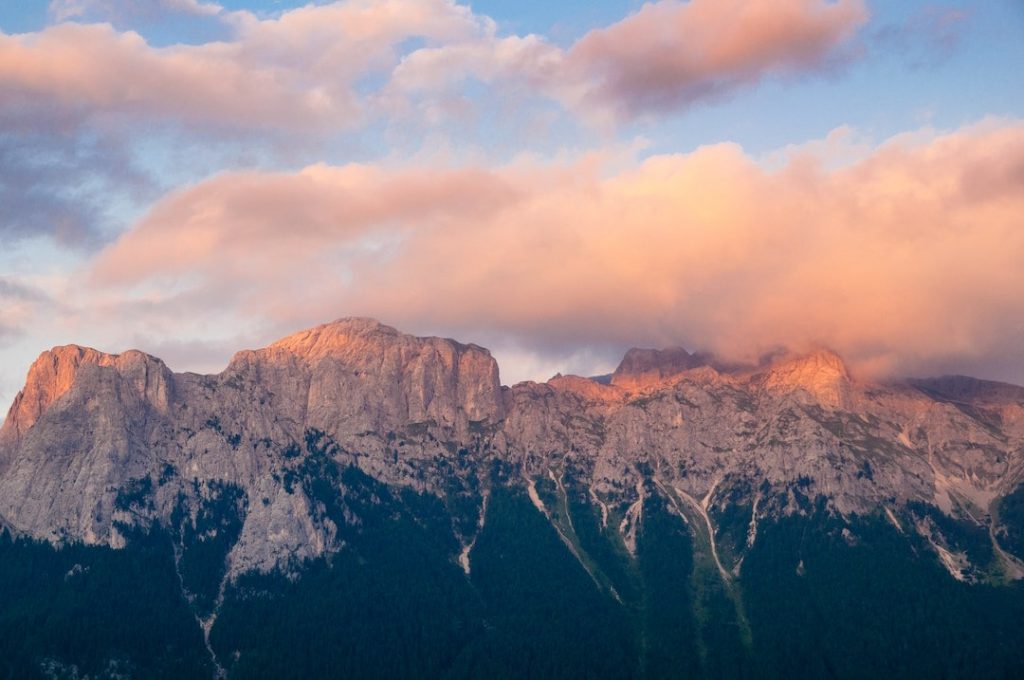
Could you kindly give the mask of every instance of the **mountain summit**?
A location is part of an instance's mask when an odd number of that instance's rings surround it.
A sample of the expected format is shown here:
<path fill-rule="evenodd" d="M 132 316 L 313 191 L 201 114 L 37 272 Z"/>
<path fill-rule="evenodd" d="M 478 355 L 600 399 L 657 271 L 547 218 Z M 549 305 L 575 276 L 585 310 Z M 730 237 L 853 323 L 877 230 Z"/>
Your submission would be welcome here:
<path fill-rule="evenodd" d="M 763 383 L 765 389 L 778 394 L 802 393 L 808 402 L 835 409 L 849 407 L 853 389 L 849 372 L 843 360 L 835 353 L 826 349 L 818 349 L 810 353 L 779 360 L 767 371 Z"/>

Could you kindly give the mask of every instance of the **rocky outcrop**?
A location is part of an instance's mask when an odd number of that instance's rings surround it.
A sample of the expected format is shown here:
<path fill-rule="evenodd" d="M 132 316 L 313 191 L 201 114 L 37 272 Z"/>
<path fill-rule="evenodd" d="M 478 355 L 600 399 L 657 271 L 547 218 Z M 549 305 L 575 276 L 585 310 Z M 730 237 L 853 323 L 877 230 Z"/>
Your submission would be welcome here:
<path fill-rule="evenodd" d="M 778 361 L 765 374 L 762 380 L 763 390 L 776 395 L 795 395 L 806 403 L 819 405 L 832 409 L 849 408 L 852 390 L 850 374 L 841 358 L 831 351 L 820 349 L 810 353 Z"/>
<path fill-rule="evenodd" d="M 284 489 L 279 462 L 283 451 L 303 440 L 307 431 L 326 431 L 345 448 L 348 463 L 357 461 L 386 481 L 401 484 L 419 460 L 447 450 L 438 442 L 469 438 L 471 429 L 502 420 L 504 405 L 496 362 L 485 349 L 438 338 L 414 338 L 367 319 L 349 319 L 321 326 L 284 339 L 265 349 L 239 352 L 219 375 L 173 374 L 158 360 L 138 352 L 113 355 L 74 346 L 55 348 L 37 359 L 3 426 L 0 453 L 0 514 L 16 530 L 53 540 L 72 538 L 92 543 L 121 544 L 118 521 L 144 524 L 169 517 L 181 495 L 196 495 L 186 482 L 221 482 L 241 487 L 253 499 L 236 558 L 240 565 L 269 568 L 283 556 L 298 558 L 319 555 L 329 545 L 331 529 L 315 524 L 308 499 Z M 175 479 L 156 488 L 152 505 L 126 514 L 117 505 L 118 492 L 135 479 Z M 414 432 L 418 441 L 403 448 L 404 461 L 394 462 L 390 444 Z"/>
<path fill-rule="evenodd" d="M 633 348 L 628 351 L 612 375 L 611 383 L 626 390 L 635 391 L 656 387 L 689 370 L 706 364 L 704 358 L 690 353 L 682 348 L 676 347 L 662 350 Z"/>
<path fill-rule="evenodd" d="M 465 492 L 467 502 L 482 503 L 493 465 L 498 461 L 527 487 L 540 477 L 560 479 L 567 474 L 585 486 L 610 523 L 634 533 L 643 494 L 666 492 L 677 505 L 698 498 L 709 522 L 730 507 L 745 507 L 755 527 L 759 516 L 803 512 L 817 498 L 838 514 L 898 513 L 916 503 L 981 526 L 992 522 L 991 505 L 1024 479 L 1024 421 L 1020 388 L 959 380 L 876 385 L 854 379 L 836 354 L 825 351 L 778 358 L 764 366 L 731 368 L 681 350 L 630 350 L 608 384 L 572 375 L 502 388 L 496 362 L 484 348 L 439 338 L 416 338 L 367 319 L 346 319 L 298 333 L 262 349 L 239 352 L 218 375 L 173 374 L 158 360 L 138 352 L 111 355 L 79 347 L 54 348 L 37 359 L 0 432 L 0 519 L 13 530 L 54 541 L 74 540 L 119 546 L 130 532 L 165 525 L 215 499 L 219 489 L 234 488 L 246 500 L 244 522 L 227 558 L 232 573 L 271 568 L 343 548 L 343 523 L 358 526 L 360 518 L 342 507 L 330 513 L 307 476 L 324 473 L 325 466 L 354 467 L 387 484 L 440 495 Z"/>
<path fill-rule="evenodd" d="M 75 538 L 90 542 L 111 542 L 110 524 L 116 492 L 134 474 L 143 474 L 151 468 L 152 458 L 147 442 L 163 439 L 168 431 L 161 425 L 169 418 L 174 393 L 173 376 L 161 361 L 137 351 L 113 355 L 68 345 L 43 353 L 31 367 L 25 389 L 17 396 L 4 425 L 0 453 L 0 512 L 16 529 L 50 539 Z"/>
<path fill-rule="evenodd" d="M 294 422 L 339 434 L 394 431 L 413 423 L 431 423 L 464 438 L 471 422 L 501 420 L 503 405 L 497 364 L 486 349 L 439 338 L 413 338 L 370 319 L 348 319 L 297 333 L 260 350 L 240 352 L 232 360 L 223 376 L 248 388 L 271 392 L 279 410 L 290 411 Z"/>
<path fill-rule="evenodd" d="M 81 368 L 102 367 L 112 368 L 139 392 L 140 397 L 157 408 L 166 411 L 170 399 L 171 373 L 160 360 L 136 351 L 130 351 L 120 355 L 106 354 L 93 349 L 70 345 L 43 352 L 30 368 L 24 388 L 17 396 L 0 431 L 0 438 L 17 441 L 35 424 L 42 414 L 46 411 L 75 385 Z"/>

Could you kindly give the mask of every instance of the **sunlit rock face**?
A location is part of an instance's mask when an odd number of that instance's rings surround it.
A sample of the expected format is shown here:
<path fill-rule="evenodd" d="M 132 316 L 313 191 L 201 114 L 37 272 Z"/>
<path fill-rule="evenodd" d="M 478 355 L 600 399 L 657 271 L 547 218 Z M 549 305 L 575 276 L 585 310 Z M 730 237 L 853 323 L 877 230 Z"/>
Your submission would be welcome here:
<path fill-rule="evenodd" d="M 639 390 L 655 387 L 675 377 L 684 372 L 705 364 L 702 358 L 678 347 L 661 350 L 633 348 L 628 351 L 610 379 L 612 384 L 627 390 Z"/>
<path fill-rule="evenodd" d="M 809 354 L 780 361 L 768 370 L 763 379 L 763 387 L 767 392 L 777 395 L 797 395 L 809 404 L 815 404 L 832 409 L 846 408 L 850 406 L 851 393 L 851 380 L 848 370 L 840 357 L 831 351 L 820 349 Z"/>
<path fill-rule="evenodd" d="M 498 421 L 502 415 L 502 397 L 497 364 L 486 349 L 439 338 L 415 338 L 368 319 L 349 319 L 318 327 L 289 336 L 262 350 L 239 352 L 232 360 L 225 374 L 255 389 L 262 388 L 274 393 L 274 401 L 292 413 L 294 422 L 338 434 L 394 430 L 410 423 L 431 423 L 465 437 L 469 421 Z"/>
<path fill-rule="evenodd" d="M 170 372 L 160 360 L 137 351 L 130 351 L 120 355 L 112 355 L 73 345 L 68 345 L 43 352 L 31 367 L 24 388 L 18 395 L 0 431 L 0 438 L 17 440 L 32 427 L 42 414 L 55 402 L 74 386 L 81 370 L 90 371 L 100 368 L 111 368 L 127 380 L 126 384 L 136 389 L 140 396 L 155 407 L 166 411 L 169 400 Z"/>
<path fill-rule="evenodd" d="M 447 496 L 456 480 L 471 503 L 483 504 L 496 462 L 523 484 L 570 473 L 620 526 L 628 547 L 643 494 L 664 493 L 672 500 L 703 499 L 710 520 L 734 505 L 752 509 L 752 527 L 759 518 L 804 512 L 812 500 L 841 515 L 884 513 L 904 531 L 923 531 L 948 564 L 962 564 L 936 524 L 894 519 L 914 502 L 937 508 L 944 515 L 989 526 L 993 501 L 1013 490 L 1024 476 L 1024 389 L 960 378 L 877 385 L 857 380 L 831 351 L 781 357 L 763 366 L 731 369 L 682 350 L 630 350 L 608 385 L 576 376 L 557 376 L 545 384 L 499 385 L 498 366 L 486 349 L 445 339 L 411 337 L 369 319 L 347 319 L 300 332 L 262 349 L 239 352 L 218 375 L 172 374 L 160 360 L 135 351 L 112 355 L 74 346 L 46 351 L 33 366 L 0 431 L 0 521 L 12 530 L 53 541 L 76 540 L 119 547 L 127 530 L 166 524 L 178 507 L 196 507 L 212 483 L 241 488 L 247 501 L 244 523 L 227 559 L 232 573 L 268 569 L 343 548 L 339 522 L 359 524 L 359 516 L 328 516 L 320 499 L 301 484 L 307 452 L 313 446 L 339 466 L 354 466 L 388 485 Z M 152 490 L 145 503 L 125 509 L 123 490 L 146 479 Z"/>
<path fill-rule="evenodd" d="M 147 443 L 166 439 L 170 430 L 164 425 L 172 415 L 170 409 L 174 394 L 173 375 L 161 361 L 137 351 L 114 355 L 68 345 L 43 353 L 31 368 L 24 390 L 16 397 L 0 436 L 0 516 L 9 517 L 16 528 L 50 539 L 75 538 L 90 542 L 109 542 L 112 507 L 117 489 L 134 475 L 150 470 L 155 461 Z"/>

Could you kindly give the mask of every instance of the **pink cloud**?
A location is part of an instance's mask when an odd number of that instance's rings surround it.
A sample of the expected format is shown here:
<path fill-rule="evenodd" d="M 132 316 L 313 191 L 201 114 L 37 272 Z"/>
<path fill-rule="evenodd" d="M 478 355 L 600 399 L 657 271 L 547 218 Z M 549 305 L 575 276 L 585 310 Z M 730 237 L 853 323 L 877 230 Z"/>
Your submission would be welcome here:
<path fill-rule="evenodd" d="M 584 106 L 611 108 L 620 118 L 669 110 L 721 95 L 771 75 L 818 70 L 846 44 L 869 16 L 862 0 L 693 0 L 686 2 L 663 0 L 645 4 L 638 12 L 609 27 L 590 32 L 572 47 L 567 57 L 569 69 L 577 73 L 583 85 L 576 95 Z"/>
<path fill-rule="evenodd" d="M 436 171 L 426 168 L 389 172 L 373 166 L 354 165 L 339 167 L 316 165 L 297 173 L 229 173 L 172 194 L 156 204 L 140 224 L 99 255 L 95 271 L 96 280 L 104 284 L 123 284 L 165 274 L 177 275 L 196 267 L 210 266 L 223 274 L 251 276 L 254 257 L 264 262 L 270 274 L 281 260 L 300 263 L 333 245 L 348 247 L 364 238 L 388 238 L 391 232 L 404 233 L 411 225 L 468 221 L 489 214 L 514 198 L 517 190 L 507 179 L 483 169 Z"/>
<path fill-rule="evenodd" d="M 566 52 L 538 35 L 500 35 L 494 21 L 450 0 L 355 0 L 300 7 L 268 19 L 195 0 L 161 0 L 151 11 L 193 14 L 221 23 L 228 37 L 223 41 L 155 47 L 134 31 L 119 31 L 109 24 L 60 23 L 33 34 L 0 35 L 0 92 L 8 102 L 101 117 L 110 115 L 251 129 L 339 131 L 364 124 L 378 114 L 402 114 L 422 99 L 447 101 L 451 112 L 452 91 L 473 80 L 488 83 L 499 97 L 505 90 L 530 99 L 553 99 L 590 118 L 617 119 L 671 110 L 754 83 L 767 75 L 815 71 L 834 56 L 867 18 L 861 0 L 694 0 L 684 3 L 668 0 L 648 4 L 616 24 L 590 32 Z M 120 0 L 61 0 L 50 7 L 59 19 L 87 18 L 143 11 Z M 447 106 L 429 102 L 422 107 L 443 114 Z M 384 84 L 365 88 L 369 78 Z M 410 50 L 410 40 L 425 43 Z"/>
<path fill-rule="evenodd" d="M 32 34 L 0 35 L 0 91 L 21 106 L 60 107 L 102 115 L 111 114 L 247 128 L 305 129 L 311 127 L 345 129 L 363 121 L 366 105 L 353 89 L 361 78 L 391 69 L 397 63 L 401 44 L 407 40 L 452 41 L 480 30 L 480 21 L 467 9 L 447 0 L 359 0 L 298 8 L 271 19 L 260 19 L 246 12 L 221 13 L 215 5 L 179 1 L 171 4 L 186 11 L 215 12 L 232 32 L 231 40 L 193 45 L 151 46 L 139 33 L 117 30 L 108 24 L 62 23 Z M 62 14 L 73 17 L 79 4 L 73 3 Z"/>
<path fill-rule="evenodd" d="M 62 24 L 29 36 L 0 36 L 0 87 L 72 110 L 83 109 L 112 114 L 140 115 L 155 118 L 249 126 L 323 123 L 327 118 L 350 119 L 358 114 L 356 105 L 343 91 L 329 94 L 295 88 L 286 74 L 272 66 L 245 63 L 238 58 L 237 47 L 225 44 L 195 47 L 151 48 L 137 33 L 119 33 L 108 25 Z"/>
<path fill-rule="evenodd" d="M 469 78 L 508 87 L 526 88 L 555 100 L 591 121 L 613 123 L 649 114 L 661 114 L 685 108 L 697 102 L 719 98 L 769 76 L 806 74 L 820 71 L 835 63 L 869 16 L 862 0 L 689 0 L 662 0 L 643 5 L 639 11 L 608 27 L 592 30 L 565 51 L 537 35 L 500 37 L 493 31 L 483 31 L 467 40 L 419 49 L 405 56 L 393 73 L 385 98 L 390 103 L 408 104 L 405 98 L 440 96 Z"/>
<path fill-rule="evenodd" d="M 993 372 L 1015 364 L 1013 379 L 1024 380 L 1024 286 L 1021 178 L 1024 174 L 1024 123 L 989 121 L 944 134 L 924 131 L 896 137 L 837 165 L 827 155 L 828 145 L 805 145 L 771 171 L 733 144 L 718 144 L 681 155 L 656 156 L 614 173 L 599 155 L 564 164 L 520 163 L 496 169 L 341 167 L 314 166 L 296 174 L 227 174 L 168 197 L 95 261 L 90 273 L 92 290 L 130 300 L 141 286 L 166 291 L 149 300 L 149 309 L 259 319 L 291 327 L 348 314 L 369 314 L 406 328 L 440 330 L 473 340 L 485 335 L 512 339 L 528 348 L 685 345 L 746 359 L 779 346 L 830 345 L 855 363 L 855 370 L 877 374 L 946 371 L 965 364 Z"/>

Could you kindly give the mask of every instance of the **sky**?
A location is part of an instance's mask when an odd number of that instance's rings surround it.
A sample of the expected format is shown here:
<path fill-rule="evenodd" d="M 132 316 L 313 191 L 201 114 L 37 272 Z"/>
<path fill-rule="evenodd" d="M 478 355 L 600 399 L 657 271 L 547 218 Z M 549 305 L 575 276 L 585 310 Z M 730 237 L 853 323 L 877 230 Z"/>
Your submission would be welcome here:
<path fill-rule="evenodd" d="M 409 333 L 444 335 L 491 348 L 505 382 L 611 371 L 627 348 L 681 346 L 744 362 L 783 349 L 832 348 L 865 380 L 958 373 L 1024 383 L 1024 3 L 836 0 L 565 1 L 347 0 L 306 4 L 284 0 L 44 0 L 0 3 L 0 403 L 11 403 L 34 357 L 51 346 L 76 343 L 114 352 L 137 348 L 163 358 L 174 371 L 218 372 L 236 350 L 261 346 L 300 329 L 345 316 L 371 316 Z"/>

